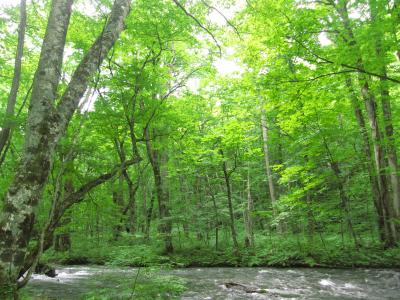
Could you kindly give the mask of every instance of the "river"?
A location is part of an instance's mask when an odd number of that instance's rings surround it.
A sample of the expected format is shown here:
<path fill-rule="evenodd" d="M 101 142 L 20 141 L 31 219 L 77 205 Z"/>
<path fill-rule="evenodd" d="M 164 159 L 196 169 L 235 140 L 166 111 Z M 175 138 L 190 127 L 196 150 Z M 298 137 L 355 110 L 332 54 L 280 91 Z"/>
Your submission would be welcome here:
<path fill-rule="evenodd" d="M 379 300 L 386 299 L 400 299 L 400 271 L 388 269 L 381 270 L 375 269 L 347 269 L 275 268 L 188 268 L 163 271 L 176 276 L 181 277 L 187 281 L 188 290 L 182 295 L 181 299 L 206 299 L 210 300 L 245 299 L 373 299 Z M 84 294 L 106 287 L 118 289 L 118 283 L 127 280 L 134 280 L 137 270 L 132 268 L 122 268 L 95 266 L 72 266 L 57 268 L 58 277 L 50 278 L 43 275 L 34 275 L 27 287 L 30 293 L 38 298 L 78 300 Z M 248 293 L 236 288 L 227 288 L 225 285 L 228 281 L 266 290 L 266 294 L 256 293 Z"/>

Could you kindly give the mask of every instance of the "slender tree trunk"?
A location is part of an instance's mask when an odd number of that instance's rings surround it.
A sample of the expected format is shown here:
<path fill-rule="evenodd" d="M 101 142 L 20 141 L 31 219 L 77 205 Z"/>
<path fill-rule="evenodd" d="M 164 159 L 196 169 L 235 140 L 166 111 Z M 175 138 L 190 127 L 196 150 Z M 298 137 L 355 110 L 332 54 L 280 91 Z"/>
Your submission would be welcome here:
<path fill-rule="evenodd" d="M 326 137 L 322 134 L 323 145 L 324 145 L 329 161 L 329 165 L 334 174 L 336 178 L 336 182 L 339 193 L 339 195 L 341 202 L 342 209 L 344 210 L 345 214 L 346 221 L 349 232 L 353 239 L 356 248 L 357 250 L 360 246 L 357 235 L 356 235 L 351 217 L 350 205 L 350 201 L 347 195 L 338 162 L 334 158 L 327 142 Z M 319 130 L 322 133 L 321 127 Z"/>
<path fill-rule="evenodd" d="M 129 197 L 127 206 L 126 207 L 124 212 L 128 217 L 126 228 L 129 233 L 133 234 L 136 232 L 137 228 L 137 220 L 136 197 L 136 193 L 139 187 L 139 183 L 135 184 L 131 181 L 127 181 L 125 177 L 125 179 L 127 182 L 128 186 L 128 197 Z"/>
<path fill-rule="evenodd" d="M 151 223 L 153 211 L 155 197 L 155 193 L 151 193 L 150 200 L 150 205 L 147 211 L 146 220 L 146 232 L 145 237 L 146 235 L 146 240 L 149 241 L 150 239 L 150 235 Z"/>
<path fill-rule="evenodd" d="M 215 240 L 215 250 L 218 251 L 219 237 L 219 228 L 220 224 L 218 208 L 215 197 L 214 193 L 212 190 L 210 182 L 209 177 L 210 176 L 206 175 L 206 179 L 207 187 L 208 192 L 212 200 L 214 213 L 214 220 Z"/>
<path fill-rule="evenodd" d="M 397 49 L 395 53 L 397 60 L 400 61 L 400 44 L 398 39 L 397 38 L 397 31 L 396 25 L 399 24 L 400 24 L 400 1 L 398 0 L 394 0 L 393 3 L 393 8 L 391 12 L 392 17 L 395 21 L 391 23 L 394 25 L 392 31 L 393 37 L 397 45 Z"/>
<path fill-rule="evenodd" d="M 218 210 L 215 197 L 214 194 L 211 194 L 212 202 L 213 202 L 214 216 L 214 220 L 215 238 L 215 250 L 218 251 L 219 239 L 219 217 Z"/>
<path fill-rule="evenodd" d="M 119 174 L 118 179 L 117 178 L 118 183 L 117 185 L 113 187 L 112 197 L 114 205 L 118 208 L 118 212 L 119 214 L 122 212 L 124 204 L 123 185 L 123 183 L 122 174 Z M 116 242 L 121 236 L 122 227 L 121 220 L 119 219 L 117 224 L 114 225 L 113 230 L 113 238 Z"/>
<path fill-rule="evenodd" d="M 311 192 L 309 191 L 306 192 L 307 213 L 307 236 L 309 244 L 310 245 L 313 243 L 315 231 L 315 225 L 313 213 L 312 209 L 312 201 Z"/>
<path fill-rule="evenodd" d="M 127 231 L 133 234 L 136 232 L 136 225 L 137 221 L 136 210 L 136 193 L 139 187 L 139 178 L 135 184 L 131 178 L 126 169 L 121 170 L 121 171 L 125 181 L 128 187 L 128 202 L 122 213 L 124 216 L 128 216 L 128 219 L 125 225 Z M 124 147 L 124 143 L 115 138 L 114 142 L 122 165 L 126 160 L 126 156 Z M 132 153 L 132 157 L 136 160 L 140 161 L 141 157 L 136 153 Z M 122 190 L 122 185 L 121 188 Z"/>
<path fill-rule="evenodd" d="M 250 169 L 248 169 L 247 180 L 247 210 L 246 208 L 244 212 L 245 214 L 246 236 L 246 243 L 249 247 L 250 248 L 254 248 L 255 244 L 254 243 L 253 219 L 254 204 L 253 199 L 251 194 L 250 173 Z"/>
<path fill-rule="evenodd" d="M 395 145 L 395 138 L 392 121 L 391 107 L 389 97 L 389 91 L 387 87 L 387 82 L 381 80 L 381 98 L 384 117 L 385 127 L 385 132 L 387 139 L 387 146 L 388 150 L 387 152 L 389 169 L 390 171 L 390 177 L 392 189 L 394 215 L 395 219 L 400 217 L 400 190 L 399 169 L 397 155 L 397 151 Z"/>
<path fill-rule="evenodd" d="M 146 141 L 146 146 L 148 158 L 152 167 L 157 197 L 159 209 L 160 225 L 160 231 L 163 235 L 165 247 L 165 253 L 173 253 L 172 232 L 172 223 L 170 219 L 170 214 L 168 204 L 168 194 L 163 185 L 163 180 L 161 172 L 160 161 L 158 152 L 152 148 L 150 138 L 150 134 L 147 126 L 144 133 Z"/>
<path fill-rule="evenodd" d="M 265 109 L 262 109 L 261 114 L 261 121 L 262 133 L 263 143 L 264 157 L 265 167 L 268 183 L 270 197 L 272 205 L 273 213 L 274 218 L 277 218 L 278 214 L 276 204 L 277 206 L 277 201 L 276 192 L 274 184 L 273 179 L 270 163 L 269 139 L 269 130 L 266 119 L 266 113 Z M 281 226 L 279 225 L 277 229 L 281 232 Z"/>
<path fill-rule="evenodd" d="M 194 196 L 193 198 L 196 202 L 196 208 L 198 212 L 202 211 L 203 209 L 203 205 L 201 199 L 201 195 L 199 190 L 200 184 L 200 177 L 196 175 L 195 178 L 194 187 L 193 185 Z M 197 226 L 195 228 L 197 240 L 202 241 L 204 236 L 203 234 L 204 232 L 204 226 L 200 226 L 204 224 L 202 224 L 199 219 L 199 214 L 197 214 L 196 217 L 196 222 Z"/>
<path fill-rule="evenodd" d="M 56 234 L 54 244 L 54 250 L 56 251 L 63 252 L 68 251 L 70 250 L 72 245 L 70 233 L 69 232 L 66 232 L 62 233 Z M 71 218 L 69 217 L 65 217 L 64 219 L 63 217 L 62 225 L 66 225 L 70 223 L 71 222 Z"/>
<path fill-rule="evenodd" d="M 20 21 L 18 29 L 18 41 L 16 54 L 14 68 L 14 72 L 12 84 L 10 92 L 7 100 L 6 117 L 5 121 L 0 132 L 0 156 L 1 156 L 9 139 L 12 126 L 16 101 L 20 84 L 21 71 L 23 52 L 25 35 L 26 23 L 26 0 L 21 0 L 20 5 Z"/>
<path fill-rule="evenodd" d="M 385 217 L 384 219 L 387 233 L 386 240 L 386 246 L 390 247 L 394 245 L 395 237 L 394 227 L 390 225 L 391 214 L 390 213 L 390 199 L 389 188 L 385 171 L 387 166 L 385 158 L 385 152 L 383 146 L 383 142 L 381 134 L 378 123 L 378 119 L 376 111 L 376 104 L 374 96 L 371 93 L 367 82 L 365 82 L 362 91 L 372 131 L 373 146 L 375 155 L 375 162 L 377 171 L 378 181 L 380 196 L 380 202 L 382 206 L 383 213 Z"/>
<path fill-rule="evenodd" d="M 220 150 L 220 153 L 223 159 L 222 166 L 226 187 L 227 196 L 229 213 L 230 219 L 230 226 L 232 239 L 234 248 L 237 254 L 239 251 L 239 246 L 237 240 L 237 235 L 235 227 L 235 219 L 233 209 L 232 196 L 230 178 L 230 174 L 228 173 L 226 160 L 225 159 L 223 155 L 224 155 L 222 150 Z"/>
<path fill-rule="evenodd" d="M 387 147 L 387 153 L 390 176 L 392 191 L 392 202 L 393 215 L 396 219 L 400 218 L 400 184 L 399 169 L 397 157 L 397 152 L 395 144 L 395 137 L 392 118 L 392 113 L 389 88 L 389 82 L 383 78 L 380 77 L 379 86 L 385 131 Z M 374 32 L 375 50 L 377 58 L 378 70 L 380 74 L 386 77 L 387 75 L 387 64 L 385 55 L 385 51 L 382 40 L 384 33 L 380 28 L 382 20 L 378 12 L 385 7 L 379 6 L 376 0 L 369 0 L 369 3 L 371 15 L 371 21 Z M 399 233 L 400 225 L 395 230 L 397 240 L 400 238 Z"/>
<path fill-rule="evenodd" d="M 385 247 L 391 247 L 395 245 L 396 233 L 395 228 L 391 222 L 392 217 L 390 193 L 389 192 L 389 187 L 386 176 L 386 171 L 387 163 L 385 157 L 385 151 L 381 131 L 379 127 L 377 112 L 377 108 L 375 96 L 370 89 L 367 76 L 362 73 L 358 73 L 358 78 L 361 88 L 361 94 L 363 98 L 368 115 L 371 130 L 374 153 L 376 173 L 378 178 L 380 204 L 382 205 L 382 210 L 385 216 L 385 225 L 387 228 L 388 235 L 386 236 Z M 357 51 L 358 58 L 357 65 L 364 69 L 363 61 L 359 53 L 359 49 L 352 30 L 347 8 L 347 1 L 343 1 L 337 9 L 342 21 L 342 23 L 348 35 L 348 39 L 347 42 L 350 49 Z"/>
<path fill-rule="evenodd" d="M 189 236 L 189 226 L 188 221 L 190 218 L 189 216 L 188 205 L 186 205 L 186 204 L 188 200 L 186 196 L 186 190 L 184 180 L 185 179 L 181 176 L 179 176 L 180 190 L 181 195 L 182 203 L 184 203 L 184 218 L 182 221 L 182 225 L 184 233 L 185 238 L 188 238 Z"/>
<path fill-rule="evenodd" d="M 64 232 L 57 234 L 56 234 L 54 242 L 54 249 L 55 251 L 59 251 L 61 252 L 70 250 L 72 244 L 69 230 Z M 74 188 L 72 180 L 68 179 L 64 182 L 64 195 L 68 195 L 74 192 Z M 72 220 L 70 214 L 65 214 L 67 215 L 64 215 L 60 222 L 60 225 L 64 226 L 70 224 Z M 56 197 L 58 198 L 52 200 L 55 202 L 53 205 L 55 208 L 57 204 L 57 202 L 61 200 L 60 197 Z M 65 175 L 65 171 L 61 170 L 60 177 L 61 179 L 61 176 Z M 71 166 L 72 164 L 72 159 L 71 162 L 67 162 L 66 164 Z M 53 210 L 52 214 L 54 217 L 54 212 Z M 68 166 L 65 168 L 68 169 Z M 51 218 L 49 221 L 51 222 Z"/>
<path fill-rule="evenodd" d="M 377 174 L 376 173 L 374 163 L 374 158 L 372 157 L 371 150 L 370 141 L 364 118 L 362 111 L 359 104 L 359 101 L 354 91 L 351 77 L 346 77 L 346 85 L 349 91 L 352 104 L 357 122 L 358 123 L 363 142 L 364 156 L 368 171 L 373 201 L 378 217 L 378 228 L 380 241 L 383 243 L 385 242 L 389 234 L 385 219 L 386 217 L 382 205 L 380 197 L 380 191 Z"/>

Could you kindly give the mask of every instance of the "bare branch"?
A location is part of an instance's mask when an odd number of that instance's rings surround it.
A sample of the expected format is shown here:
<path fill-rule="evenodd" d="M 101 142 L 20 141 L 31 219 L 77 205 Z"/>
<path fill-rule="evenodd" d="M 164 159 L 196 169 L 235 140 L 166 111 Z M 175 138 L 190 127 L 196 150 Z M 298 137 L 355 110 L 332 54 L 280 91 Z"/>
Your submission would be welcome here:
<path fill-rule="evenodd" d="M 172 0 L 186 15 L 195 21 L 197 25 L 205 31 L 211 36 L 219 50 L 219 54 L 220 58 L 222 55 L 222 51 L 221 47 L 218 42 L 216 38 L 211 31 L 204 26 L 196 17 L 186 10 L 186 9 L 180 2 L 176 0 Z"/>
<path fill-rule="evenodd" d="M 213 6 L 209 4 L 204 0 L 201 0 L 201 1 L 204 5 L 210 9 L 215 11 L 221 16 L 222 16 L 228 25 L 233 28 L 233 29 L 241 41 L 242 39 L 242 38 L 236 26 L 231 22 L 226 17 L 220 10 Z"/>

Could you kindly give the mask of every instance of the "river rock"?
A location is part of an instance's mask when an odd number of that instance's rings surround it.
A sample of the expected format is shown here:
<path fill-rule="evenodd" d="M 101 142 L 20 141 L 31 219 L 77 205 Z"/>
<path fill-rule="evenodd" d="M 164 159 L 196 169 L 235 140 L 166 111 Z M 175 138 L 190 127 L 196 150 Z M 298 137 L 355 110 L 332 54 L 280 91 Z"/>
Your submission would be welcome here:
<path fill-rule="evenodd" d="M 35 269 L 35 273 L 39 274 L 43 274 L 49 277 L 55 278 L 57 275 L 55 267 L 49 264 L 45 263 L 38 263 Z"/>
<path fill-rule="evenodd" d="M 256 287 L 248 286 L 239 283 L 231 282 L 227 282 L 224 284 L 226 288 L 230 289 L 234 289 L 243 291 L 247 293 L 266 293 L 268 292 L 264 289 L 261 289 Z"/>

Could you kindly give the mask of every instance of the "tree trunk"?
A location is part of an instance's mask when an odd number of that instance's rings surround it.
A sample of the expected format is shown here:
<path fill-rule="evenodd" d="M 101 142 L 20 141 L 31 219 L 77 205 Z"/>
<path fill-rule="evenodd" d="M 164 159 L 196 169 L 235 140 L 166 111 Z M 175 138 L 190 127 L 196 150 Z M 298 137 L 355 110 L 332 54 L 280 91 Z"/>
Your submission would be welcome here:
<path fill-rule="evenodd" d="M 146 233 L 145 231 L 146 240 L 149 241 L 150 239 L 150 235 L 151 223 L 153 211 L 155 197 L 155 193 L 153 192 L 152 191 L 150 198 L 150 205 L 147 211 L 146 218 Z"/>
<path fill-rule="evenodd" d="M 159 209 L 159 215 L 161 224 L 159 228 L 164 240 L 165 247 L 164 252 L 167 253 L 173 253 L 172 232 L 172 223 L 170 219 L 170 214 L 168 204 L 168 200 L 169 196 L 163 185 L 163 179 L 161 173 L 160 161 L 158 151 L 154 150 L 151 145 L 149 129 L 146 126 L 145 131 L 146 146 L 148 158 L 152 167 L 157 197 Z"/>
<path fill-rule="evenodd" d="M 182 225 L 185 239 L 189 237 L 189 227 L 188 220 L 190 219 L 189 214 L 187 202 L 188 200 L 186 196 L 187 194 L 187 189 L 185 188 L 186 186 L 184 182 L 184 178 L 181 176 L 179 176 L 180 189 L 181 199 L 182 203 L 184 203 L 184 210 L 182 213 L 184 214 L 184 218 L 182 220 Z"/>
<path fill-rule="evenodd" d="M 338 162 L 334 158 L 330 149 L 327 141 L 325 136 L 321 128 L 318 129 L 322 135 L 323 144 L 325 148 L 326 153 L 328 157 L 329 165 L 332 171 L 336 178 L 336 182 L 339 194 L 339 197 L 341 201 L 341 208 L 344 210 L 345 214 L 346 221 L 350 235 L 352 236 L 356 249 L 360 248 L 360 244 L 356 235 L 351 217 L 350 205 L 350 201 L 345 190 L 345 187 L 340 168 Z"/>
<path fill-rule="evenodd" d="M 63 233 L 55 235 L 54 250 L 58 252 L 62 252 L 69 251 L 71 248 L 71 242 L 70 233 Z"/>
<path fill-rule="evenodd" d="M 385 242 L 389 234 L 388 229 L 386 226 L 385 215 L 382 205 L 380 197 L 380 191 L 377 174 L 376 173 L 374 163 L 374 158 L 372 157 L 371 150 L 370 141 L 365 122 L 363 114 L 359 104 L 359 101 L 353 89 L 352 77 L 346 77 L 346 85 L 349 91 L 352 104 L 357 122 L 359 126 L 361 136 L 363 140 L 364 158 L 365 162 L 367 166 L 371 187 L 371 191 L 374 205 L 377 212 L 378 218 L 378 228 L 380 241 L 383 243 Z"/>
<path fill-rule="evenodd" d="M 117 206 L 118 214 L 120 215 L 123 209 L 124 204 L 123 185 L 122 176 L 120 173 L 117 179 L 118 183 L 117 185 L 113 187 L 112 195 L 112 199 L 115 206 L 116 208 Z M 121 220 L 118 220 L 118 223 L 113 226 L 113 238 L 116 242 L 121 236 L 122 228 Z"/>
<path fill-rule="evenodd" d="M 35 75 L 27 124 L 27 129 L 22 157 L 15 177 L 6 196 L 0 223 L 0 257 L 1 261 L 0 270 L 0 298 L 7 298 L 11 296 L 2 293 L 7 290 L 16 291 L 16 279 L 23 265 L 34 222 L 35 215 L 34 210 L 41 197 L 49 173 L 55 146 L 54 140 L 55 136 L 54 128 L 57 121 L 55 117 L 53 105 L 56 95 L 62 62 L 65 39 L 70 17 L 72 1 L 55 0 L 53 1 L 40 57 L 38 69 Z"/>
<path fill-rule="evenodd" d="M 214 213 L 214 219 L 215 239 L 215 250 L 218 251 L 219 237 L 219 229 L 220 223 L 218 209 L 216 201 L 215 196 L 211 188 L 211 187 L 208 174 L 207 176 L 206 174 L 206 180 L 209 194 L 212 200 Z"/>
<path fill-rule="evenodd" d="M 400 44 L 398 38 L 397 40 L 397 36 L 396 25 L 400 23 L 400 1 L 398 0 L 394 0 L 393 3 L 393 7 L 391 11 L 391 15 L 392 17 L 395 21 L 391 23 L 394 25 L 392 31 L 393 37 L 397 45 L 397 49 L 395 52 L 396 58 L 400 63 Z"/>
<path fill-rule="evenodd" d="M 369 87 L 368 79 L 366 75 L 362 73 L 358 73 L 358 78 L 361 88 L 361 94 L 363 98 L 367 112 L 371 130 L 374 153 L 375 161 L 375 167 L 378 180 L 379 192 L 379 197 L 385 219 L 384 220 L 387 234 L 385 237 L 385 247 L 393 247 L 395 243 L 396 232 L 394 227 L 390 221 L 392 217 L 390 208 L 391 202 L 388 184 L 385 171 L 387 166 L 385 155 L 385 151 L 381 131 L 379 127 L 375 97 Z M 360 68 L 364 69 L 363 61 L 359 53 L 359 49 L 352 30 L 347 8 L 347 1 L 343 1 L 338 10 L 344 27 L 347 32 L 349 40 L 346 40 L 350 49 L 357 51 L 358 59 L 357 64 Z"/>
<path fill-rule="evenodd" d="M 276 204 L 277 206 L 277 201 L 275 187 L 274 185 L 272 173 L 270 165 L 270 157 L 269 144 L 268 146 L 269 140 L 269 131 L 266 119 L 266 111 L 262 108 L 261 115 L 261 124 L 262 130 L 263 146 L 264 154 L 265 168 L 268 182 L 269 190 L 270 197 L 272 205 L 273 213 L 274 218 L 277 218 L 278 214 Z M 281 226 L 278 226 L 278 231 L 281 231 Z"/>
<path fill-rule="evenodd" d="M 127 206 L 126 207 L 124 212 L 128 217 L 126 228 L 129 233 L 133 234 L 136 232 L 137 228 L 137 223 L 136 202 L 136 193 L 139 187 L 139 184 L 135 184 L 131 181 L 127 181 L 128 185 L 128 197 L 129 197 Z"/>
<path fill-rule="evenodd" d="M 16 175 L 9 188 L 6 196 L 0 221 L 0 298 L 7 299 L 16 291 L 16 281 L 21 270 L 24 266 L 25 257 L 30 239 L 34 222 L 36 207 L 41 198 L 53 160 L 55 148 L 61 138 L 64 134 L 73 115 L 86 89 L 89 80 L 119 36 L 124 26 L 123 22 L 129 10 L 129 0 L 116 0 L 104 30 L 80 63 L 71 80 L 57 107 L 55 105 L 65 42 L 71 11 L 72 0 L 53 0 L 39 61 L 39 65 L 34 78 L 23 151 Z"/>
<path fill-rule="evenodd" d="M 121 171 L 126 183 L 128 187 L 128 202 L 126 206 L 121 213 L 125 216 L 128 216 L 127 224 L 125 226 L 128 232 L 132 233 L 132 234 L 136 232 L 136 225 L 137 221 L 136 210 L 136 193 L 139 187 L 139 178 L 135 184 L 130 177 L 127 170 L 123 169 Z M 114 141 L 120 160 L 122 164 L 126 161 L 126 157 L 124 147 L 124 143 L 116 138 Z M 137 153 L 132 153 L 132 157 L 140 162 L 141 158 Z"/>
<path fill-rule="evenodd" d="M 246 246 L 247 244 L 249 248 L 254 248 L 254 239 L 253 222 L 253 218 L 254 204 L 253 199 L 251 194 L 250 173 L 250 169 L 248 170 L 247 179 L 247 208 L 244 212 L 245 216 L 246 239 Z"/>
<path fill-rule="evenodd" d="M 376 103 L 374 97 L 369 90 L 368 82 L 365 82 L 362 91 L 365 102 L 366 107 L 368 114 L 370 125 L 372 132 L 373 146 L 375 157 L 375 161 L 378 179 L 378 183 L 380 196 L 380 201 L 382 208 L 383 213 L 385 217 L 384 220 L 387 234 L 386 239 L 386 246 L 390 247 L 394 245 L 395 237 L 395 232 L 393 232 L 394 227 L 390 225 L 390 221 L 391 217 L 390 212 L 390 199 L 389 188 L 388 184 L 385 170 L 387 166 L 385 158 L 385 152 L 383 146 L 383 142 L 380 131 L 378 123 L 378 119 L 376 111 Z"/>
<path fill-rule="evenodd" d="M 235 221 L 233 209 L 232 196 L 230 178 L 230 174 L 228 173 L 226 160 L 225 159 L 223 155 L 224 155 L 222 150 L 219 151 L 221 155 L 223 160 L 222 163 L 222 168 L 224 176 L 226 186 L 228 205 L 230 220 L 230 226 L 232 239 L 234 248 L 236 253 L 238 254 L 239 252 L 239 246 L 237 240 L 237 235 L 235 227 Z"/>
<path fill-rule="evenodd" d="M 62 233 L 56 234 L 54 242 L 54 250 L 62 252 L 70 250 L 71 246 L 70 231 L 66 231 Z M 72 180 L 68 179 L 64 181 L 64 195 L 68 195 L 74 192 L 74 188 Z M 73 160 L 72 158 L 70 162 L 66 162 L 67 166 L 61 169 L 59 176 L 60 179 L 66 175 L 66 170 L 72 171 Z M 53 200 L 52 207 L 54 207 L 54 211 L 50 212 L 50 217 L 48 221 L 50 224 L 52 216 L 54 218 L 55 208 L 57 206 L 57 202 L 61 200 L 61 193 L 55 198 Z M 68 214 L 63 217 L 58 226 L 62 225 L 63 226 L 67 225 L 71 223 L 71 216 L 72 215 Z"/>
<path fill-rule="evenodd" d="M 0 135 L 0 156 L 1 156 L 9 139 L 12 125 L 13 122 L 12 119 L 14 116 L 14 111 L 20 84 L 21 71 L 23 52 L 25 35 L 26 23 L 26 0 L 21 0 L 20 5 L 20 21 L 18 29 L 18 41 L 16 54 L 14 68 L 14 72 L 12 84 L 10 92 L 8 98 L 5 118 L 6 118 L 1 130 Z"/>
<path fill-rule="evenodd" d="M 40 245 L 38 241 L 37 245 L 25 256 L 24 265 L 19 274 L 20 279 L 23 275 L 23 274 L 32 268 L 32 266 L 40 254 L 50 248 L 53 244 L 54 231 L 61 225 L 61 220 L 67 210 L 74 205 L 81 202 L 85 197 L 85 195 L 95 188 L 111 179 L 120 173 L 121 168 L 126 168 L 138 162 L 136 160 L 126 161 L 124 164 L 115 167 L 108 173 L 102 174 L 82 185 L 81 187 L 74 191 L 72 185 L 70 187 L 73 189 L 67 189 L 65 184 L 65 191 L 62 200 L 58 200 L 58 197 L 53 198 L 54 204 L 53 202 L 54 209 L 52 210 L 51 217 L 48 221 L 45 228 L 43 230 L 44 234 L 42 251 L 40 251 Z M 58 193 L 57 196 L 60 196 Z"/>
<path fill-rule="evenodd" d="M 196 175 L 194 184 L 193 189 L 193 199 L 195 200 L 196 204 L 195 203 L 197 212 L 201 212 L 203 209 L 203 205 L 201 197 L 201 192 L 199 191 L 200 183 L 200 177 Z M 198 241 L 202 241 L 204 236 L 203 234 L 204 232 L 204 226 L 200 226 L 203 225 L 199 219 L 199 214 L 197 214 L 196 217 L 196 225 L 198 226 L 195 226 L 196 236 Z"/>
<path fill-rule="evenodd" d="M 390 98 L 389 85 L 388 81 L 381 77 L 379 83 L 379 88 L 381 99 L 381 103 L 383 112 L 383 116 L 387 146 L 387 153 L 390 176 L 392 191 L 392 207 L 389 208 L 393 210 L 392 216 L 397 219 L 400 218 L 400 184 L 399 169 L 397 159 L 397 152 L 395 144 L 395 138 L 392 118 L 392 114 Z M 383 20 L 380 18 L 379 11 L 384 8 L 378 5 L 376 0 L 369 0 L 369 3 L 371 15 L 371 20 L 374 31 L 375 50 L 377 58 L 378 68 L 379 73 L 387 78 L 387 64 L 385 54 L 385 49 L 383 49 L 382 37 L 384 34 L 381 29 L 380 25 Z M 400 238 L 399 230 L 400 226 L 393 231 L 396 233 L 396 241 Z"/>

